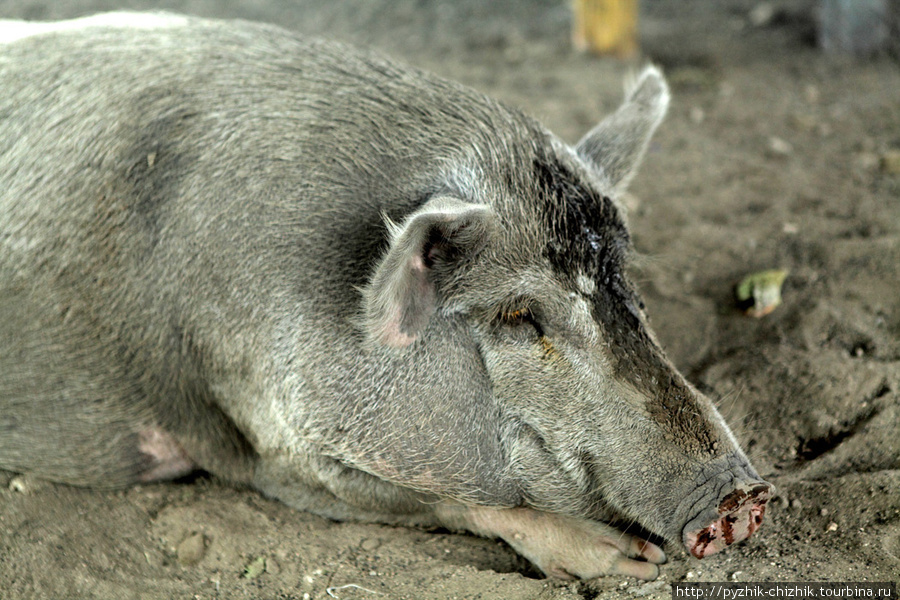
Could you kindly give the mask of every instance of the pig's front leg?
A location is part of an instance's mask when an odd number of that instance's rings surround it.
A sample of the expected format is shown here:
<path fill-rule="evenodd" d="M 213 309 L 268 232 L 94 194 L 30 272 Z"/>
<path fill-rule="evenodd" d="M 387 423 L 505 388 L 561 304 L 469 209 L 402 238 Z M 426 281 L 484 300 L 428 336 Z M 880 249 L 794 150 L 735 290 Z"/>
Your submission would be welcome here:
<path fill-rule="evenodd" d="M 502 509 L 485 507 L 443 504 L 435 508 L 437 515 L 448 527 L 467 530 L 482 536 L 501 538 L 549 576 L 568 579 L 576 578 L 589 579 L 604 575 L 624 575 L 649 580 L 655 579 L 659 572 L 657 565 L 666 561 L 664 551 L 655 544 L 621 532 L 603 523 L 543 512 L 527 508 Z"/>
<path fill-rule="evenodd" d="M 665 554 L 658 546 L 615 529 L 603 523 L 543 512 L 528 508 L 497 508 L 461 504 L 399 487 L 358 470 L 348 468 L 336 461 L 311 454 L 294 453 L 289 455 L 277 453 L 262 457 L 256 469 L 254 485 L 266 494 L 290 505 L 331 519 L 413 526 L 438 527 L 471 532 L 485 537 L 500 538 L 549 576 L 569 579 L 576 578 L 589 579 L 604 575 L 624 575 L 653 580 L 658 576 L 658 564 L 665 561 Z"/>

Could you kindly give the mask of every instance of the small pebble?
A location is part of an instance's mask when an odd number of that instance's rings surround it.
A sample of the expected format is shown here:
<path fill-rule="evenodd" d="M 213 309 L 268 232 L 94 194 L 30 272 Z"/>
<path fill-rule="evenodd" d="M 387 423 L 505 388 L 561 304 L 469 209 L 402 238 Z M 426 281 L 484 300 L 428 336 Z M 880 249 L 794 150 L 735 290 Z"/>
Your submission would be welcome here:
<path fill-rule="evenodd" d="M 369 552 L 377 549 L 381 544 L 380 540 L 373 538 L 369 538 L 362 540 L 360 545 L 363 550 Z"/>
<path fill-rule="evenodd" d="M 790 155 L 793 151 L 793 146 L 785 140 L 776 136 L 769 137 L 769 150 L 773 155 L 780 156 L 785 156 Z"/>
<path fill-rule="evenodd" d="M 11 491 L 21 493 L 27 493 L 29 490 L 28 481 L 22 476 L 14 476 L 10 481 L 7 488 Z"/>
<path fill-rule="evenodd" d="M 827 508 L 824 508 L 820 509 L 820 515 L 823 516 L 827 516 L 829 513 L 829 509 Z"/>
<path fill-rule="evenodd" d="M 178 546 L 176 550 L 177 561 L 183 566 L 191 566 L 195 565 L 201 561 L 205 554 L 206 548 L 206 541 L 205 536 L 201 533 L 195 532 L 184 539 Z"/>

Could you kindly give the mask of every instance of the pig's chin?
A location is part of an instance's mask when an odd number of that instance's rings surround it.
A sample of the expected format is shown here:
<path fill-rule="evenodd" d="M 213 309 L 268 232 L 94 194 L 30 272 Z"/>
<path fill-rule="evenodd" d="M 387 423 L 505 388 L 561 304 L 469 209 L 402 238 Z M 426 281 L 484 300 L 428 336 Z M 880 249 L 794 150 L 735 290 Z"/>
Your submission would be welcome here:
<path fill-rule="evenodd" d="M 723 498 L 717 509 L 717 515 L 712 517 L 712 522 L 707 518 L 704 525 L 698 526 L 696 518 L 685 526 L 682 538 L 683 543 L 688 551 L 696 558 L 703 558 L 719 551 L 732 544 L 748 538 L 761 526 L 767 502 L 772 494 L 772 487 L 762 481 L 750 486 L 739 486 Z"/>

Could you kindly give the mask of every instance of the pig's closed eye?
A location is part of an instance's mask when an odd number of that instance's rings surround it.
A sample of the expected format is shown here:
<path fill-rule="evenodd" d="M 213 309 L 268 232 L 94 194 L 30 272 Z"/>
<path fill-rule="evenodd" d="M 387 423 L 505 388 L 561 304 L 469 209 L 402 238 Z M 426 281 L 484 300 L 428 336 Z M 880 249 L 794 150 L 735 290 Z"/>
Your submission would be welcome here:
<path fill-rule="evenodd" d="M 519 327 L 529 325 L 535 329 L 539 336 L 544 336 L 543 330 L 537 321 L 532 311 L 528 309 L 524 308 L 501 313 L 500 319 L 504 324 L 515 327 Z"/>

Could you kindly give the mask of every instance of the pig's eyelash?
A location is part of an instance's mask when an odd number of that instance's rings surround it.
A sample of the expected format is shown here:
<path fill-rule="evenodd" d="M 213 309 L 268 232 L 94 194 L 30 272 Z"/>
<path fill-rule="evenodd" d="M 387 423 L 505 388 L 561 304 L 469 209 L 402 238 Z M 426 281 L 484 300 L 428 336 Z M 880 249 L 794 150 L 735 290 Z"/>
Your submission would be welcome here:
<path fill-rule="evenodd" d="M 507 325 L 518 326 L 528 324 L 532 326 L 540 337 L 544 335 L 543 329 L 539 324 L 530 308 L 525 307 L 511 310 L 502 310 L 499 315 L 499 320 Z"/>
<path fill-rule="evenodd" d="M 500 318 L 505 322 L 511 324 L 518 324 L 529 320 L 533 318 L 531 311 L 527 308 L 514 309 L 516 310 L 505 311 L 501 313 Z"/>

